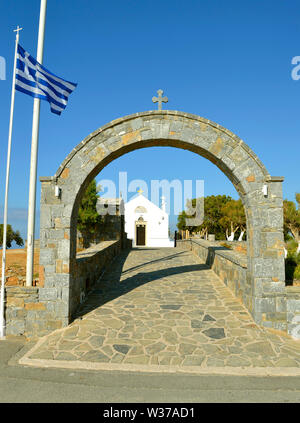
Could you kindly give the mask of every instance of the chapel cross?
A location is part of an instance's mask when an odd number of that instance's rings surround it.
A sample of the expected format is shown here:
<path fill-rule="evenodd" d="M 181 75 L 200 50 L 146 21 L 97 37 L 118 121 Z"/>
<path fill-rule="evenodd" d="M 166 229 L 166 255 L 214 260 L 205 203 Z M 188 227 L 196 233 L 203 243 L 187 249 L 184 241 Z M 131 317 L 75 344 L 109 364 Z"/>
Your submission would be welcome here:
<path fill-rule="evenodd" d="M 22 30 L 24 28 L 20 28 L 18 25 L 17 27 L 14 31 L 13 29 L 14 32 L 18 32 Z"/>
<path fill-rule="evenodd" d="M 19 43 L 19 32 L 24 29 L 22 27 L 21 29 L 18 25 L 17 28 L 14 30 L 12 31 L 16 32 L 16 42 Z"/>
<path fill-rule="evenodd" d="M 167 103 L 168 101 L 168 97 L 162 97 L 163 92 L 164 91 L 160 89 L 157 91 L 158 97 L 155 97 L 155 95 L 152 99 L 153 103 L 159 102 L 158 103 L 158 110 L 162 110 L 162 102 Z"/>

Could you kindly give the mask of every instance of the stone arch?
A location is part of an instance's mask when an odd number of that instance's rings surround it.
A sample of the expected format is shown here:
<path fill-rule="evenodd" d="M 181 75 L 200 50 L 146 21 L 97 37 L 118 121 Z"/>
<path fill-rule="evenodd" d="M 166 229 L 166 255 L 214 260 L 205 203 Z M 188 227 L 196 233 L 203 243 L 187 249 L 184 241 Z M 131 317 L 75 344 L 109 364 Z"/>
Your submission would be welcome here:
<path fill-rule="evenodd" d="M 56 319 L 60 319 L 63 325 L 68 324 L 76 303 L 72 289 L 73 269 L 76 251 L 76 225 L 79 202 L 89 182 L 110 162 L 126 153 L 142 148 L 156 146 L 171 146 L 189 150 L 211 161 L 230 179 L 242 199 L 247 216 L 248 250 L 247 286 L 243 290 L 243 301 L 259 324 L 267 320 L 266 313 L 275 313 L 279 310 L 278 295 L 284 295 L 285 284 L 283 242 L 282 178 L 270 176 L 265 167 L 251 149 L 237 136 L 230 131 L 211 121 L 198 116 L 176 111 L 149 111 L 128 116 L 113 121 L 92 133 L 73 149 L 61 165 L 53 177 L 42 177 L 40 249 L 40 263 L 41 271 L 44 276 L 44 293 L 53 298 Z M 55 197 L 55 185 L 61 188 L 60 198 Z M 268 187 L 267 195 L 262 194 L 264 184 Z"/>

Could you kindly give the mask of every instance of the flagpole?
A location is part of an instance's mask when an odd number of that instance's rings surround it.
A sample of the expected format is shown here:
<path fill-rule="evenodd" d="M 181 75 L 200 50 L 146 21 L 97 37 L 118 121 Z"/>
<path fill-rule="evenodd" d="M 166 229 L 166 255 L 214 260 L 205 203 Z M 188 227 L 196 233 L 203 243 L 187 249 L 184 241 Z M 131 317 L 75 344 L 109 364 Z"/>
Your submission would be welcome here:
<path fill-rule="evenodd" d="M 26 278 L 26 286 L 32 286 L 34 259 L 34 239 L 35 219 L 36 197 L 37 160 L 38 150 L 39 125 L 40 109 L 40 99 L 35 98 L 34 101 L 33 112 L 32 135 L 31 151 L 30 172 L 29 192 L 28 213 L 27 247 L 27 255 Z M 44 37 L 45 29 L 45 20 L 46 16 L 47 0 L 41 0 L 39 26 L 38 40 L 37 55 L 36 59 L 41 65 L 43 62 Z"/>
<path fill-rule="evenodd" d="M 10 121 L 9 126 L 8 145 L 7 160 L 6 175 L 5 198 L 4 207 L 3 230 L 2 258 L 2 276 L 1 283 L 0 306 L 0 338 L 3 338 L 5 335 L 5 321 L 4 316 L 5 294 L 5 287 L 6 277 L 5 273 L 6 261 L 6 254 L 7 232 L 7 225 L 8 203 L 9 178 L 10 174 L 10 168 L 11 146 L 12 137 L 13 119 L 14 114 L 15 92 L 16 66 L 17 56 L 17 52 L 19 41 L 19 31 L 23 30 L 18 26 L 14 32 L 16 32 L 15 48 L 14 63 L 13 71 L 12 88 L 11 98 Z"/>

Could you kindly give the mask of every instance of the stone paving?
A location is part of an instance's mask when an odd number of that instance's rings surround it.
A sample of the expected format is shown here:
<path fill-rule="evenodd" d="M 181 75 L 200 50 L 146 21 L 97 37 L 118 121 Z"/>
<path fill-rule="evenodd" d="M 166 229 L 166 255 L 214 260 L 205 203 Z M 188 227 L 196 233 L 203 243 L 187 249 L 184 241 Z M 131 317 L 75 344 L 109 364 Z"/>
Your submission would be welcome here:
<path fill-rule="evenodd" d="M 122 253 L 98 282 L 94 290 L 80 309 L 73 323 L 66 328 L 58 330 L 43 338 L 39 342 L 27 355 L 27 361 L 34 365 L 34 361 L 48 363 L 61 361 L 102 363 L 123 365 L 174 366 L 180 367 L 191 366 L 204 368 L 215 367 L 287 367 L 300 368 L 300 343 L 281 333 L 276 333 L 256 325 L 247 310 L 215 274 L 205 264 L 200 264 L 197 258 L 190 252 L 171 248 L 155 249 L 145 249 L 141 248 Z"/>

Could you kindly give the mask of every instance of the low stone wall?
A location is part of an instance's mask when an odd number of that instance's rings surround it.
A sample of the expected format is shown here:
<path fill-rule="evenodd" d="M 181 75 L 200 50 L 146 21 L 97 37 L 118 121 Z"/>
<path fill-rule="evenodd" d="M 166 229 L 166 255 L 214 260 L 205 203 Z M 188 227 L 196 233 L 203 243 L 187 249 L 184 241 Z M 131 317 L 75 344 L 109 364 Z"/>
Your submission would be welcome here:
<path fill-rule="evenodd" d="M 286 286 L 286 299 L 287 321 L 287 332 L 295 338 L 300 340 L 300 286 Z"/>
<path fill-rule="evenodd" d="M 221 246 L 218 242 L 207 241 L 202 239 L 186 240 L 177 241 L 177 247 L 190 250 L 212 269 L 221 279 L 246 306 L 248 306 L 250 299 L 250 288 L 247 282 L 247 256 L 236 251 L 233 251 Z"/>
<path fill-rule="evenodd" d="M 121 251 L 121 240 L 113 241 L 104 241 L 96 245 L 77 253 L 75 265 L 72 270 L 72 283 L 70 287 L 70 316 L 74 314 L 78 307 L 84 300 L 87 294 L 92 288 L 103 272 L 112 261 Z"/>
<path fill-rule="evenodd" d="M 247 256 L 235 250 L 229 250 L 224 247 L 220 247 L 219 242 L 212 242 L 201 239 L 178 240 L 176 245 L 180 248 L 190 250 L 209 266 L 245 305 L 252 314 L 252 290 L 247 273 Z M 268 292 L 264 292 L 256 304 L 258 312 L 262 311 L 262 319 L 261 323 L 263 326 L 287 332 L 291 336 L 296 339 L 300 339 L 300 287 L 286 286 L 284 292 L 276 292 L 276 283 L 273 288 Z"/>
<path fill-rule="evenodd" d="M 45 303 L 39 301 L 39 287 L 24 287 L 8 286 L 6 289 L 6 308 L 5 312 L 6 324 L 6 334 L 11 335 L 24 335 L 35 332 L 40 330 L 44 330 L 43 324 L 41 324 L 39 317 L 40 312 L 46 310 Z"/>
<path fill-rule="evenodd" d="M 6 335 L 23 335 L 28 338 L 32 339 L 43 336 L 52 331 L 67 325 L 70 321 L 77 308 L 84 299 L 87 293 L 105 269 L 120 252 L 122 247 L 120 241 L 106 241 L 78 253 L 72 267 L 72 283 L 70 287 L 68 299 L 65 299 L 62 290 L 59 298 L 55 289 L 50 287 L 13 287 L 9 286 L 5 287 L 6 301 L 5 309 L 6 331 Z M 69 318 L 64 320 L 61 318 L 60 307 L 65 301 L 69 301 Z M 131 247 L 128 241 L 124 247 Z"/>

